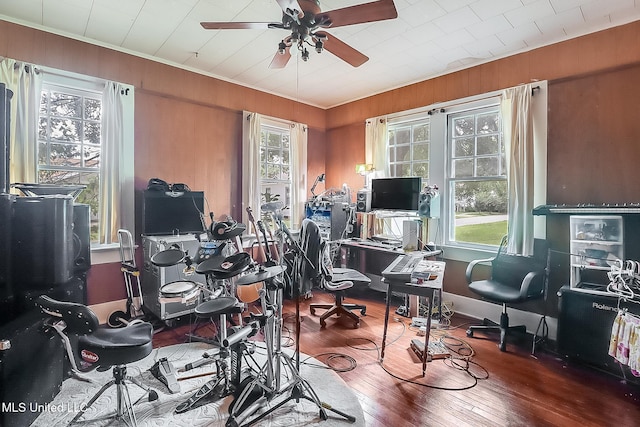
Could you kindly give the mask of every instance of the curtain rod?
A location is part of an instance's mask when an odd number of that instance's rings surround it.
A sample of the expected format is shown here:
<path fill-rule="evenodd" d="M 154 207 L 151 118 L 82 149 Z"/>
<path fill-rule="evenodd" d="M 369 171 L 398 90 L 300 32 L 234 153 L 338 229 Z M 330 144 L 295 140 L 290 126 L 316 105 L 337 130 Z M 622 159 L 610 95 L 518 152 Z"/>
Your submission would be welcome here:
<path fill-rule="evenodd" d="M 454 107 L 472 102 L 480 101 L 498 97 L 504 89 L 501 90 L 493 91 L 487 94 L 482 94 L 465 98 L 459 102 L 455 102 L 455 100 L 451 102 L 444 101 L 431 104 L 432 108 L 427 110 L 427 106 L 420 107 L 402 112 L 396 115 L 391 114 L 385 115 L 384 118 L 380 118 L 380 121 L 389 120 L 391 115 L 392 115 L 391 120 L 401 119 L 405 117 L 426 112 L 429 116 L 438 113 L 445 113 L 446 111 L 445 107 L 449 108 Z M 531 93 L 534 97 L 535 91 L 542 90 L 539 85 L 531 88 Z M 365 124 L 369 123 L 374 118 L 365 119 Z"/>

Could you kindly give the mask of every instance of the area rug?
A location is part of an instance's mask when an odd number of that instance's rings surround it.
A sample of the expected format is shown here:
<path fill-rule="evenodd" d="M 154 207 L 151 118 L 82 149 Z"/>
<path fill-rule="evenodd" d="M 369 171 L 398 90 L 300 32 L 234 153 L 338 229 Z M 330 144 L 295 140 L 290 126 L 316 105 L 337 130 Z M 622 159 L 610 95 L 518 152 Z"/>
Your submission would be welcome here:
<path fill-rule="evenodd" d="M 173 393 L 149 371 L 156 361 L 166 357 L 176 369 L 201 359 L 204 352 L 212 352 L 211 346 L 201 343 L 189 343 L 154 349 L 148 357 L 128 367 L 128 374 L 140 380 L 143 384 L 154 388 L 158 393 L 159 399 L 151 403 L 144 400 L 135 406 L 137 419 L 139 427 L 185 426 L 192 427 L 213 427 L 224 426 L 229 417 L 229 408 L 234 396 L 226 397 L 180 414 L 175 413 L 176 406 L 184 402 L 214 377 L 206 374 L 215 372 L 215 363 L 207 364 L 191 370 L 177 373 L 179 392 Z M 289 401 L 253 425 L 265 427 L 288 426 L 364 426 L 363 411 L 356 396 L 336 373 L 317 360 L 301 354 L 300 375 L 317 395 L 322 403 L 341 412 L 356 417 L 353 423 L 331 410 L 326 410 L 329 419 L 322 420 L 318 406 L 311 401 L 304 399 Z M 94 371 L 84 375 L 90 379 L 90 383 L 71 378 L 65 380 L 59 393 L 31 425 L 35 427 L 53 427 L 66 426 L 73 418 L 81 407 L 106 383 L 113 377 L 110 370 L 105 372 Z M 116 406 L 115 387 L 111 387 L 92 406 L 85 414 L 85 418 L 96 418 L 113 412 Z M 263 343 L 258 343 L 253 357 L 261 366 L 266 358 Z M 132 401 L 138 400 L 144 393 L 138 386 L 128 383 Z M 118 425 L 116 421 L 103 421 L 87 424 L 93 426 Z M 286 396 L 281 399 L 273 399 L 266 405 L 275 405 Z M 293 355 L 286 348 L 283 353 Z"/>

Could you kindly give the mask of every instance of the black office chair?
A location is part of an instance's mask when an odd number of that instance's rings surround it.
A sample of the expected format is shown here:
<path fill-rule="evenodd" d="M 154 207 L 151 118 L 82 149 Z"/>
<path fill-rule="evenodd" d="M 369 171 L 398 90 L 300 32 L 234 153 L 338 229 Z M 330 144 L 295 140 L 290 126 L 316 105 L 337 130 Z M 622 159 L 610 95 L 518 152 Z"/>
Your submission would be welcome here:
<path fill-rule="evenodd" d="M 326 318 L 335 315 L 340 316 L 345 315 L 353 320 L 355 327 L 359 327 L 360 317 L 351 310 L 360 310 L 361 315 L 366 315 L 366 306 L 359 304 L 344 304 L 344 290 L 354 287 L 354 283 L 369 284 L 371 279 L 356 270 L 344 268 L 333 268 L 331 260 L 329 244 L 321 237 L 319 227 L 311 220 L 305 219 L 302 224 L 300 235 L 301 248 L 307 259 L 300 257 L 296 262 L 297 283 L 301 286 L 301 295 L 309 292 L 314 285 L 323 288 L 327 291 L 335 294 L 335 304 L 310 304 L 310 314 L 315 315 L 316 308 L 328 310 L 320 316 L 320 324 L 323 329 L 326 325 Z"/>
<path fill-rule="evenodd" d="M 475 260 L 468 265 L 466 271 L 466 279 L 470 290 L 489 301 L 502 304 L 503 308 L 499 324 L 485 318 L 482 325 L 474 325 L 469 327 L 466 332 L 468 337 L 473 337 L 474 331 L 500 331 L 499 349 L 506 352 L 507 335 L 512 332 L 527 333 L 524 325 L 510 326 L 507 311 L 507 304 L 522 303 L 529 300 L 540 299 L 545 296 L 545 286 L 546 260 L 548 248 L 546 240 L 535 239 L 534 246 L 534 255 L 530 257 L 507 254 L 506 250 L 507 240 L 506 235 L 502 240 L 496 256 L 492 258 Z M 472 280 L 473 272 L 476 265 L 491 263 L 491 273 L 490 278 L 483 280 Z"/>
<path fill-rule="evenodd" d="M 143 359 L 152 352 L 152 324 L 138 320 L 129 323 L 126 327 L 118 329 L 100 328 L 98 319 L 91 309 L 82 304 L 58 301 L 42 294 L 35 303 L 49 318 L 44 324 L 53 328 L 63 340 L 72 369 L 79 378 L 84 379 L 78 374 L 96 369 L 103 372 L 113 366 L 113 379 L 102 387 L 81 409 L 70 423 L 87 423 L 114 418 L 128 425 L 136 426 L 137 422 L 130 397 L 127 382 L 131 382 L 143 389 L 148 396 L 148 401 L 155 401 L 158 397 L 157 392 L 145 386 L 137 379 L 127 375 L 127 364 Z M 117 407 L 115 413 L 95 419 L 81 420 L 86 410 L 112 385 L 116 385 L 116 395 Z"/>

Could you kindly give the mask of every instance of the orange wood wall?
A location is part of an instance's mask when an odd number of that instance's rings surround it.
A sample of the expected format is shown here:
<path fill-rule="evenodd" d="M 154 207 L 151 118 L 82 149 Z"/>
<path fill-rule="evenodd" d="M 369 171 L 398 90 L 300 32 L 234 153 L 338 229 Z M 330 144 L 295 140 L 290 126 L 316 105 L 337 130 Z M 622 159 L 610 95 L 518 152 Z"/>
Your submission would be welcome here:
<path fill-rule="evenodd" d="M 605 76 L 640 62 L 640 21 L 516 55 L 379 94 L 327 110 L 320 109 L 233 84 L 118 52 L 13 24 L 0 21 L 0 55 L 52 67 L 128 83 L 136 86 L 135 163 L 135 186 L 141 192 L 150 177 L 159 177 L 171 182 L 184 182 L 194 189 L 203 190 L 216 216 L 229 214 L 240 217 L 241 111 L 248 110 L 305 123 L 310 126 L 308 163 L 310 187 L 316 175 L 325 172 L 327 177 L 326 187 L 338 187 L 345 183 L 356 189 L 362 187 L 362 178 L 354 173 L 355 164 L 364 161 L 364 122 L 366 118 L 396 112 L 500 89 L 539 79 L 550 80 L 550 114 L 559 109 L 575 108 L 570 102 L 582 102 L 574 93 L 574 101 L 565 98 L 561 91 L 591 91 L 589 75 Z M 601 195 L 609 195 L 619 187 L 613 184 L 624 181 L 624 198 L 640 201 L 633 185 L 640 177 L 636 169 L 625 171 L 622 177 L 612 173 L 585 185 L 581 178 L 586 172 L 572 161 L 590 148 L 578 133 L 555 134 L 550 122 L 549 165 L 555 168 L 549 172 L 549 201 L 555 203 L 573 203 L 570 195 L 589 194 L 593 187 Z M 635 105 L 637 98 L 624 82 L 628 75 L 623 73 L 614 89 L 621 92 L 604 100 L 597 96 L 583 101 Z M 92 300 L 91 288 L 120 286 L 122 278 L 115 274 L 90 274 L 89 286 L 90 304 L 110 299 L 102 292 Z M 612 152 L 623 153 L 637 148 L 637 138 L 631 137 L 606 141 Z M 469 293 L 461 280 L 446 280 L 447 290 L 462 294 Z M 583 132 L 590 136 L 590 126 L 602 133 L 602 122 L 585 120 Z M 457 270 L 464 266 L 453 264 L 448 278 L 462 278 Z M 563 193 L 552 185 L 564 181 L 571 187 Z M 570 80 L 578 82 L 576 87 L 564 88 L 559 85 Z M 618 121 L 617 125 L 623 130 L 629 123 Z M 602 201 L 612 201 L 613 197 L 605 196 Z M 629 68 L 628 73 L 637 73 L 637 69 Z M 597 160 L 609 158 L 598 154 Z M 593 165 L 595 153 L 588 161 Z"/>

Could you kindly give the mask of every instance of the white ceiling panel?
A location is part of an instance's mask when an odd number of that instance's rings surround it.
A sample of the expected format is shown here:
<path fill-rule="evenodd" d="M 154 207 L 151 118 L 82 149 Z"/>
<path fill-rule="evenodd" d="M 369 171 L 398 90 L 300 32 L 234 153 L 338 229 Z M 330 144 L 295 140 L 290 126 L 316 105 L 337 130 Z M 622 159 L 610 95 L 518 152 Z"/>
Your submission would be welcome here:
<path fill-rule="evenodd" d="M 326 108 L 480 63 L 640 19 L 640 0 L 394 0 L 399 19 L 329 28 L 325 31 L 371 59 L 357 69 L 328 52 L 317 54 L 312 46 L 306 46 L 310 53 L 308 63 L 295 54 L 284 69 L 268 69 L 279 42 L 290 34 L 290 30 L 275 29 L 259 30 L 204 30 L 199 22 L 281 22 L 282 12 L 276 0 L 0 0 L 0 19 L 31 26 L 147 57 L 222 79 Z M 367 3 L 373 0 L 320 0 L 321 10 L 328 11 Z"/>

